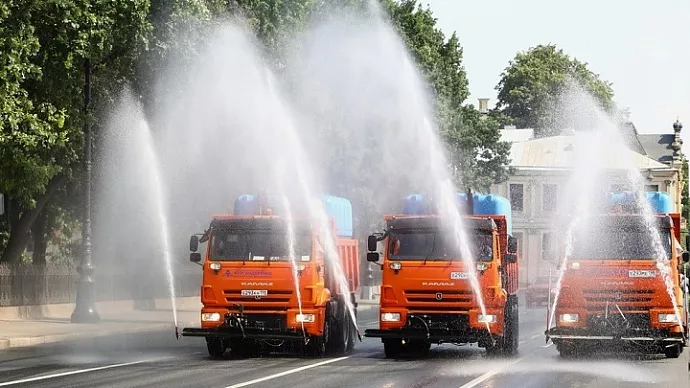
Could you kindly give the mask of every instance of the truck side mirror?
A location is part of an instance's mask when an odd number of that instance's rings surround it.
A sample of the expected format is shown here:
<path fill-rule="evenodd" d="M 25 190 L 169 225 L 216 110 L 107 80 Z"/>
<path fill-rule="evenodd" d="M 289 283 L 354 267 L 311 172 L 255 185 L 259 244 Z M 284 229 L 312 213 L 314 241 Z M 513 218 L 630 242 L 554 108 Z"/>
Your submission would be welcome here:
<path fill-rule="evenodd" d="M 367 245 L 368 251 L 373 252 L 377 251 L 378 239 L 376 236 L 372 235 L 370 235 L 369 237 L 368 235 Z"/>
<path fill-rule="evenodd" d="M 194 263 L 200 263 L 201 261 L 201 254 L 196 252 L 192 252 L 194 253 L 190 253 L 190 261 Z"/>
<path fill-rule="evenodd" d="M 688 263 L 690 260 L 690 252 L 686 251 L 685 250 L 682 254 L 682 258 L 683 262 Z"/>
<path fill-rule="evenodd" d="M 367 255 L 367 261 L 377 263 L 379 260 L 379 253 L 377 252 L 368 252 Z"/>
<path fill-rule="evenodd" d="M 190 239 L 190 250 L 191 252 L 195 252 L 198 250 L 199 240 L 198 236 L 194 235 L 192 235 Z"/>
<path fill-rule="evenodd" d="M 518 245 L 517 240 L 515 237 L 509 236 L 508 239 L 508 243 L 507 252 L 513 254 L 517 253 L 518 249 Z"/>

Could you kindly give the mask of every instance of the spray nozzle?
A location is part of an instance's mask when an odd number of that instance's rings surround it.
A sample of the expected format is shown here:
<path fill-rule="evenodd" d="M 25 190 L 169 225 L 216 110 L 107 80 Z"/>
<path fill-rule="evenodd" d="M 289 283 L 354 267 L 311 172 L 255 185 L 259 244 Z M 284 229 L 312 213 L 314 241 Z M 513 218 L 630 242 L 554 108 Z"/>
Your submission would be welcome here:
<path fill-rule="evenodd" d="M 179 331 L 177 326 L 174 327 L 175 335 L 176 339 L 179 340 L 180 336 Z"/>

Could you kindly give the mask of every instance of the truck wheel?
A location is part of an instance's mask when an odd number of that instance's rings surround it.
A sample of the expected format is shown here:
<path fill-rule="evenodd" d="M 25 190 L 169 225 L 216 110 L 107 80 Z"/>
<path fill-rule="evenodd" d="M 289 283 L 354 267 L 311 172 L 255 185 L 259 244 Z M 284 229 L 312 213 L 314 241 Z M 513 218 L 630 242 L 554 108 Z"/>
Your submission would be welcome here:
<path fill-rule="evenodd" d="M 323 358 L 327 352 L 327 348 L 330 337 L 330 323 L 328 318 L 324 322 L 324 332 L 322 336 L 318 337 L 316 336 L 312 337 L 308 344 L 308 350 L 311 355 L 318 358 Z"/>
<path fill-rule="evenodd" d="M 673 346 L 669 346 L 664 348 L 664 353 L 667 358 L 677 358 L 680 356 L 682 349 L 680 344 L 674 344 Z"/>
<path fill-rule="evenodd" d="M 411 342 L 409 346 L 413 352 L 420 356 L 421 357 L 427 357 L 431 347 L 431 343 L 430 342 L 422 341 L 414 341 L 416 342 Z"/>
<path fill-rule="evenodd" d="M 348 352 L 352 351 L 355 347 L 355 345 L 357 337 L 357 329 L 353 323 L 352 322 L 348 322 L 348 326 L 350 333 L 349 340 L 347 344 L 346 351 Z"/>
<path fill-rule="evenodd" d="M 226 349 L 226 345 L 222 339 L 218 338 L 210 337 L 206 337 L 207 348 L 209 355 L 213 358 L 218 358 L 222 357 Z"/>
<path fill-rule="evenodd" d="M 393 340 L 383 340 L 384 347 L 384 351 L 386 358 L 394 358 L 398 356 L 401 352 L 403 347 L 401 340 L 397 339 Z"/>
<path fill-rule="evenodd" d="M 517 355 L 519 343 L 519 313 L 517 299 L 509 297 L 506 308 L 505 326 L 506 330 L 504 334 L 503 343 L 503 354 L 512 356 Z"/>
<path fill-rule="evenodd" d="M 576 345 L 572 344 L 565 344 L 561 343 L 561 344 L 556 345 L 557 349 L 558 350 L 561 357 L 562 358 L 567 359 L 571 359 L 577 357 L 578 354 L 578 350 Z"/>
<path fill-rule="evenodd" d="M 246 358 L 258 355 L 260 354 L 260 349 L 257 343 L 248 341 L 236 340 L 229 343 L 229 350 L 231 355 L 235 357 L 242 358 Z"/>
<path fill-rule="evenodd" d="M 357 339 L 357 325 L 353 324 L 352 320 L 348 320 L 348 328 L 350 332 L 349 339 L 346 348 L 347 353 L 351 351 L 355 348 L 355 343 Z M 354 293 L 351 293 L 351 301 L 354 306 L 356 306 L 356 298 Z M 357 312 L 356 307 L 354 307 L 354 310 L 355 317 L 354 321 L 356 322 L 357 318 Z"/>

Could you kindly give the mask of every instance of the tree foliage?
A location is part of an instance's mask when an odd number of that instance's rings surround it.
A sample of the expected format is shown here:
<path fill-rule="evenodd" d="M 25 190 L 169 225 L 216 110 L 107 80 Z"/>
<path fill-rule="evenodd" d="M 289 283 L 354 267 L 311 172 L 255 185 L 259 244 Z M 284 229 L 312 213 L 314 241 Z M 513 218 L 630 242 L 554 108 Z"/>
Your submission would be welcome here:
<path fill-rule="evenodd" d="M 463 51 L 458 38 L 454 32 L 448 39 L 436 25 L 436 21 L 430 8 L 424 8 L 415 0 L 403 0 L 399 2 L 388 0 L 383 2 L 389 11 L 393 23 L 398 29 L 402 37 L 432 89 L 436 98 L 438 117 L 442 135 L 447 145 L 458 188 L 463 190 L 472 189 L 487 192 L 492 184 L 507 180 L 507 167 L 510 148 L 509 143 L 500 141 L 499 122 L 481 114 L 471 105 L 463 105 L 469 95 L 467 75 L 463 65 Z"/>
<path fill-rule="evenodd" d="M 555 120 L 554 114 L 560 92 L 564 90 L 570 80 L 574 80 L 595 97 L 604 109 L 610 110 L 614 108 L 613 101 L 613 91 L 610 83 L 603 80 L 589 69 L 587 64 L 569 56 L 553 44 L 536 46 L 524 52 L 519 52 L 502 73 L 501 78 L 496 88 L 498 92 L 498 102 L 496 108 L 506 115 L 512 118 L 517 126 L 523 128 L 534 128 L 536 135 L 548 135 L 553 128 Z"/>
<path fill-rule="evenodd" d="M 256 34 L 276 67 L 280 67 L 289 50 L 291 38 L 323 4 L 339 2 L 332 0 L 137 0 L 120 1 L 98 0 L 8 0 L 0 3 L 0 190 L 11 203 L 9 214 L 0 226 L 1 261 L 13 262 L 19 260 L 29 237 L 33 234 L 35 246 L 44 246 L 46 241 L 61 242 L 66 248 L 80 210 L 80 186 L 84 120 L 90 120 L 97 137 L 103 115 L 125 85 L 131 85 L 150 107 L 154 104 L 152 81 L 170 59 L 178 60 L 180 55 L 194 58 L 207 26 L 215 21 L 240 16 Z M 504 178 L 504 167 L 507 162 L 507 146 L 498 141 L 498 122 L 480 115 L 472 106 L 463 105 L 468 96 L 467 79 L 462 62 L 462 49 L 456 34 L 447 38 L 437 27 L 431 10 L 420 5 L 414 0 L 382 0 L 383 9 L 389 13 L 391 22 L 397 28 L 437 99 L 437 109 L 441 131 L 451 150 L 451 160 L 458 170 L 458 182 L 463 186 L 481 189 Z M 87 117 L 83 110 L 84 63 L 87 58 L 93 65 L 94 114 Z M 44 249 L 33 257 L 38 263 L 45 259 Z M 364 6 L 362 0 L 350 0 Z"/>

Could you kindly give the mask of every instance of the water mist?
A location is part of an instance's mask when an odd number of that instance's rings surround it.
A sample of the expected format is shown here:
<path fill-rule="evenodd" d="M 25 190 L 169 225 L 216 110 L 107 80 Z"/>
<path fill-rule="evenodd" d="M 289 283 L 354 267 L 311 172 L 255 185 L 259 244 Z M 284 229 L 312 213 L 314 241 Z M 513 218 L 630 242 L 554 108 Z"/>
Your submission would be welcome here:
<path fill-rule="evenodd" d="M 569 221 L 565 229 L 563 258 L 559 269 L 554 300 L 552 304 L 547 325 L 547 330 L 552 327 L 565 273 L 568 269 L 573 253 L 575 235 L 582 236 L 582 231 L 588 231 L 587 216 L 598 212 L 596 197 L 603 195 L 607 190 L 600 189 L 611 182 L 612 177 L 622 179 L 625 186 L 631 187 L 636 201 L 637 208 L 641 210 L 648 232 L 652 239 L 655 263 L 660 272 L 679 322 L 681 321 L 671 277 L 671 271 L 661 239 L 656 216 L 647 199 L 640 170 L 635 159 L 637 154 L 627 148 L 616 120 L 603 111 L 593 98 L 574 82 L 570 82 L 567 88 L 559 97 L 559 106 L 555 114 L 563 127 L 574 128 L 574 152 L 570 161 L 571 173 L 567 183 L 567 198 L 560 205 L 557 214 L 569 216 Z M 588 239 L 595 242 L 598 237 L 589 233 L 585 233 Z M 553 228 L 558 231 L 558 227 Z"/>
<path fill-rule="evenodd" d="M 474 295 L 485 315 L 484 303 L 467 237 L 458 207 L 456 192 L 434 119 L 435 114 L 430 91 L 422 79 L 404 45 L 393 29 L 384 19 L 377 4 L 373 1 L 369 14 L 354 13 L 339 9 L 339 16 L 320 20 L 304 38 L 301 52 L 295 61 L 297 65 L 292 69 L 297 88 L 296 101 L 313 114 L 320 125 L 311 137 L 323 139 L 319 163 L 330 167 L 327 182 L 362 204 L 372 204 L 375 208 L 371 215 L 379 220 L 365 219 L 364 224 L 380 223 L 383 214 L 398 211 L 394 208 L 405 194 L 416 191 L 428 194 L 438 203 L 439 211 L 447 221 L 446 226 L 454 236 L 469 276 Z"/>

